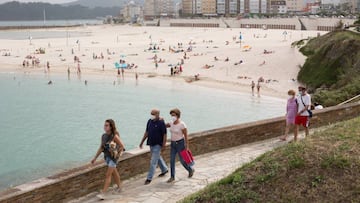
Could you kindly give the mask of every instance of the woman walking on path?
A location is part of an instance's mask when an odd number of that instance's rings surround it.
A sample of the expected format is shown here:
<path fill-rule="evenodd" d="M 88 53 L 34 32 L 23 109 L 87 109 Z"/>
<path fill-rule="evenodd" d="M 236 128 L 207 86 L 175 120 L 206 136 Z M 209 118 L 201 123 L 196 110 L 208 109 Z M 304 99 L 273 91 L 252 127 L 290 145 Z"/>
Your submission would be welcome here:
<path fill-rule="evenodd" d="M 118 132 L 116 128 L 115 123 L 112 119 L 105 120 L 104 129 L 104 133 L 101 138 L 101 144 L 95 156 L 90 163 L 94 164 L 99 155 L 103 152 L 105 161 L 108 168 L 106 172 L 106 176 L 104 186 L 99 195 L 97 195 L 98 198 L 104 200 L 107 191 L 111 182 L 112 176 L 118 187 L 115 192 L 120 192 L 121 188 L 120 177 L 119 173 L 116 168 L 117 162 L 118 154 L 125 150 L 124 145 L 121 140 Z M 111 145 L 116 145 L 115 147 Z M 115 148 L 116 150 L 111 150 Z"/>
<path fill-rule="evenodd" d="M 297 101 L 295 97 L 295 91 L 293 90 L 289 90 L 288 93 L 289 99 L 287 100 L 286 117 L 286 124 L 285 135 L 281 138 L 280 138 L 282 141 L 286 141 L 290 127 L 294 127 L 295 123 L 295 118 L 297 114 L 298 110 L 298 106 Z"/>
<path fill-rule="evenodd" d="M 181 113 L 179 109 L 174 109 L 170 111 L 171 118 L 171 122 L 166 125 L 170 128 L 171 136 L 171 152 L 170 161 L 171 175 L 170 179 L 166 182 L 170 183 L 174 181 L 175 179 L 175 163 L 176 155 L 178 155 L 180 161 L 183 166 L 188 172 L 189 173 L 188 177 L 191 178 L 196 170 L 191 166 L 187 164 L 186 164 L 182 157 L 181 158 L 180 152 L 184 150 L 184 149 L 189 150 L 189 146 L 187 130 L 186 124 L 181 120 L 180 119 Z"/>

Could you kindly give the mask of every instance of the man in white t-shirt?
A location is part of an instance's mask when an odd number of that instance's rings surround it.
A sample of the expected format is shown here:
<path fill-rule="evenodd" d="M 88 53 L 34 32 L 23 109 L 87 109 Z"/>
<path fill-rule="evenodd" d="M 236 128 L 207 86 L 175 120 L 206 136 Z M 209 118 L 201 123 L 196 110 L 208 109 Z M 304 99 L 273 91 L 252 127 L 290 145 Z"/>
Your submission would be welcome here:
<path fill-rule="evenodd" d="M 295 118 L 295 124 L 294 141 L 297 141 L 298 132 L 299 130 L 299 126 L 302 125 L 305 129 L 305 135 L 308 136 L 309 134 L 309 129 L 308 131 L 309 123 L 309 118 L 310 114 L 309 114 L 308 110 L 310 110 L 311 104 L 311 97 L 307 92 L 305 87 L 301 86 L 300 85 L 298 89 L 299 91 L 299 95 L 296 99 L 298 106 L 298 113 L 296 117 Z"/>

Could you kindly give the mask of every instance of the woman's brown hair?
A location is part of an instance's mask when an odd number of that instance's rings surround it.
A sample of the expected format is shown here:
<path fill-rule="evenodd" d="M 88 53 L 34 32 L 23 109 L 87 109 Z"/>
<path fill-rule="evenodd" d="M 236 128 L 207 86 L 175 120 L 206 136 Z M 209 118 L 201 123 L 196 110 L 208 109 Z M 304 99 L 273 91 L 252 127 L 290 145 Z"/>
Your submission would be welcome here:
<path fill-rule="evenodd" d="M 111 119 L 108 119 L 104 122 L 108 123 L 111 129 L 111 134 L 114 135 L 119 135 L 119 134 L 116 128 L 115 121 Z"/>
<path fill-rule="evenodd" d="M 295 96 L 296 92 L 293 90 L 289 90 L 288 93 L 288 95 L 292 95 Z"/>
<path fill-rule="evenodd" d="M 181 115 L 181 111 L 179 109 L 175 108 L 176 109 L 172 109 L 170 112 L 170 116 L 171 114 L 175 114 L 179 119 Z"/>

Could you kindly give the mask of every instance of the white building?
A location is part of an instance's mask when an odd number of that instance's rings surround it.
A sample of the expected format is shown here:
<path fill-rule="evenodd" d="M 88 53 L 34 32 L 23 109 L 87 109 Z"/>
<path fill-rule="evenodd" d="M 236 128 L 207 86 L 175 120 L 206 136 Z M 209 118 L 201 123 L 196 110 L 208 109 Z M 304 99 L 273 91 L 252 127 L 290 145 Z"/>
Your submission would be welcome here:
<path fill-rule="evenodd" d="M 225 8 L 226 4 L 226 0 L 217 0 L 217 4 L 216 8 L 217 10 L 217 14 L 224 15 L 226 14 L 226 6 Z"/>
<path fill-rule="evenodd" d="M 145 0 L 144 5 L 144 19 L 151 19 L 156 18 L 162 16 L 174 16 L 175 14 L 174 4 L 173 0 Z"/>
<path fill-rule="evenodd" d="M 287 13 L 287 8 L 286 1 L 284 0 L 272 0 L 270 3 L 270 13 L 280 14 L 284 14 Z"/>
<path fill-rule="evenodd" d="M 238 0 L 229 0 L 228 3 L 229 1 L 229 6 L 228 13 L 232 15 L 237 14 L 238 12 Z"/>
<path fill-rule="evenodd" d="M 304 10 L 304 5 L 305 5 L 303 0 L 286 0 L 287 10 L 289 12 L 300 12 Z"/>
<path fill-rule="evenodd" d="M 138 5 L 135 4 L 134 1 L 130 1 L 121 11 L 121 13 L 127 22 L 137 22 L 137 19 L 142 16 L 142 7 Z"/>

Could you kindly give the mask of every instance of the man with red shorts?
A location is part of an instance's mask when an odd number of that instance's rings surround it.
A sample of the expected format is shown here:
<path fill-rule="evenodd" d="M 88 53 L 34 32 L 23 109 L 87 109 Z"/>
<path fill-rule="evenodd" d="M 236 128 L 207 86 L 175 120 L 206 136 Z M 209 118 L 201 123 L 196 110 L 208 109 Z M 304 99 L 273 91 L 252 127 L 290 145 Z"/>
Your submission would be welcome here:
<path fill-rule="evenodd" d="M 308 130 L 309 124 L 309 114 L 308 110 L 310 110 L 311 102 L 311 96 L 306 92 L 306 88 L 302 86 L 299 86 L 298 91 L 299 89 L 299 94 L 296 100 L 298 105 L 298 113 L 296 117 L 295 118 L 295 124 L 294 141 L 297 141 L 298 132 L 299 130 L 299 126 L 302 125 L 305 129 L 305 136 L 308 136 L 309 134 L 309 128 Z"/>

